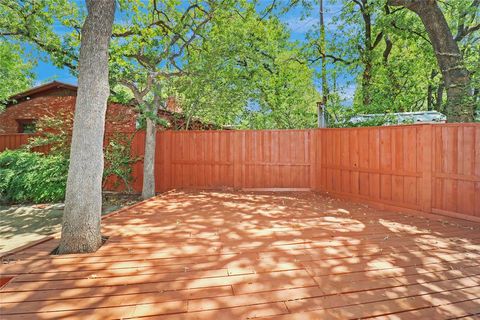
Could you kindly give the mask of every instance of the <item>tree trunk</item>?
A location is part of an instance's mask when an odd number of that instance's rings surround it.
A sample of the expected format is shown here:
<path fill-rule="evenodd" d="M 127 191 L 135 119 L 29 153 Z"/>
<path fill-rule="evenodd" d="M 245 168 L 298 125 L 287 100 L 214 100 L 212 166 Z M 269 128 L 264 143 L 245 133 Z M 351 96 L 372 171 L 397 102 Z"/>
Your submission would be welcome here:
<path fill-rule="evenodd" d="M 328 95 L 329 93 L 327 79 L 327 72 L 326 49 L 326 36 L 324 18 L 324 11 L 323 0 L 320 0 L 319 6 L 320 22 L 320 41 L 322 61 L 321 69 L 322 89 L 322 104 L 324 108 L 327 106 Z"/>
<path fill-rule="evenodd" d="M 364 66 L 361 83 L 362 85 L 362 102 L 364 106 L 369 106 L 372 102 L 372 97 L 371 86 L 373 70 L 373 51 L 377 45 L 383 34 L 384 33 L 380 33 L 374 42 L 372 34 L 372 22 L 371 9 L 368 0 L 362 0 L 361 3 L 360 9 L 364 23 L 364 42 L 363 47 L 361 50 L 362 62 Z"/>
<path fill-rule="evenodd" d="M 429 111 L 433 110 L 433 87 L 430 83 L 427 88 L 427 111 Z"/>
<path fill-rule="evenodd" d="M 470 77 L 468 72 L 463 63 L 463 57 L 441 10 L 438 6 L 435 0 L 389 0 L 389 5 L 397 5 L 406 7 L 416 13 L 421 19 L 424 25 L 435 52 L 436 58 L 442 74 L 447 94 L 447 104 L 445 109 L 448 122 L 464 122 L 473 121 L 473 103 L 470 88 Z"/>
<path fill-rule="evenodd" d="M 444 113 L 443 112 L 443 96 L 444 88 L 443 79 L 442 79 L 439 84 L 437 88 L 436 97 L 436 101 L 435 103 L 436 107 L 436 111 Z"/>
<path fill-rule="evenodd" d="M 434 103 L 435 103 L 433 94 L 434 88 L 431 82 L 428 86 L 427 89 L 427 110 L 430 111 L 434 109 Z M 437 74 L 437 72 L 436 70 L 432 70 L 430 77 L 430 81 L 434 81 L 433 80 Z"/>
<path fill-rule="evenodd" d="M 144 156 L 143 179 L 142 194 L 142 198 L 145 199 L 155 196 L 155 161 L 156 139 L 156 126 L 155 121 L 147 117 L 146 122 L 146 129 L 145 152 Z"/>
<path fill-rule="evenodd" d="M 364 62 L 364 70 L 362 76 L 362 92 L 363 102 L 362 102 L 364 106 L 368 106 L 370 105 L 372 101 L 371 94 L 371 88 L 372 68 L 372 64 L 371 57 L 367 56 L 366 55 Z"/>
<path fill-rule="evenodd" d="M 109 94 L 108 71 L 108 48 L 111 35 L 115 9 L 115 0 L 96 1 L 86 0 L 88 14 L 82 29 L 79 63 L 78 90 L 76 102 L 70 156 L 61 239 L 58 250 L 58 254 L 93 252 L 99 248 L 102 242 L 100 224 L 101 220 L 102 192 L 101 188 L 103 169 L 103 141 L 107 101 Z"/>

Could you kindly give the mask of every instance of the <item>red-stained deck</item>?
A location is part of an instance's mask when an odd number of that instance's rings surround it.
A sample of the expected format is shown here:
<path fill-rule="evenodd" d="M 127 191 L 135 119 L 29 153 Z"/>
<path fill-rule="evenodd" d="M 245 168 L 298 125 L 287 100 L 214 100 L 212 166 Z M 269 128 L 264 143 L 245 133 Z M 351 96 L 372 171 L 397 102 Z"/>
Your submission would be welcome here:
<path fill-rule="evenodd" d="M 16 276 L 0 290 L 1 319 L 96 319 L 148 317 L 158 319 L 342 319 L 370 317 L 385 319 L 444 319 L 466 317 L 473 319 L 480 314 L 480 224 L 446 218 L 438 219 L 376 210 L 366 206 L 332 199 L 310 193 L 282 194 L 259 194 L 216 192 L 172 192 L 110 217 L 104 221 L 104 233 L 111 237 L 97 253 L 83 255 L 49 256 L 49 252 L 58 244 L 58 240 L 50 240 L 6 259 L 1 266 L 2 277 Z"/>

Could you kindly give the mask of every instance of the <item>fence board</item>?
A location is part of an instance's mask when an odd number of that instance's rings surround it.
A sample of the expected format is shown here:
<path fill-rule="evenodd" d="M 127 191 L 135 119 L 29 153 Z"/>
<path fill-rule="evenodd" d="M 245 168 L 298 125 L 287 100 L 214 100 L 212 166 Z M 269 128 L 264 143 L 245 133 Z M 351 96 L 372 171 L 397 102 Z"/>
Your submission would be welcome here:
<path fill-rule="evenodd" d="M 310 189 L 310 136 L 313 131 L 292 130 L 288 131 L 184 131 L 162 132 L 156 133 L 159 144 L 157 151 L 157 157 L 161 157 L 162 152 L 171 154 L 171 160 L 165 159 L 157 170 L 162 176 L 171 177 L 171 184 L 164 178 L 157 176 L 157 191 L 163 191 L 172 188 L 233 188 L 256 189 Z M 170 151 L 166 151 L 164 147 L 171 138 L 173 147 Z"/>
<path fill-rule="evenodd" d="M 30 134 L 19 133 L 15 134 L 0 134 L 0 152 L 4 151 L 8 149 L 11 150 L 18 149 L 28 144 L 30 138 L 37 136 L 36 134 Z M 49 148 L 48 146 L 37 147 L 33 148 L 33 151 L 38 152 L 44 153 L 48 152 Z"/>
<path fill-rule="evenodd" d="M 434 165 L 432 169 L 432 183 L 433 203 L 432 212 L 437 213 L 441 213 L 459 216 L 465 215 L 480 218 L 480 126 L 477 124 L 464 124 L 460 125 L 451 125 L 437 126 L 433 128 Z"/>

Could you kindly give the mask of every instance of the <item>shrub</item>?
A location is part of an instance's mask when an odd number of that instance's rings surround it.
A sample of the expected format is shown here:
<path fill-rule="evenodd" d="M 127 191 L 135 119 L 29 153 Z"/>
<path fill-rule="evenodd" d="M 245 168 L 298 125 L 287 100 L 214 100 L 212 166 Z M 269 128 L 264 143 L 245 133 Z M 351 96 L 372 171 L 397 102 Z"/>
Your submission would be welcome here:
<path fill-rule="evenodd" d="M 39 119 L 36 123 L 37 136 L 30 138 L 29 144 L 27 147 L 34 151 L 34 147 L 49 146 L 49 154 L 60 154 L 67 158 L 69 157 L 71 140 L 72 138 L 73 118 L 74 116 L 72 112 L 68 111 L 59 111 L 55 116 L 45 116 Z"/>
<path fill-rule="evenodd" d="M 133 181 L 132 170 L 132 165 L 141 158 L 136 157 L 132 157 L 130 150 L 133 137 L 122 133 L 117 133 L 108 138 L 108 143 L 104 148 L 104 168 L 102 185 L 105 186 L 109 177 L 114 177 L 115 178 L 114 188 L 118 188 L 123 182 L 126 191 L 130 192 L 132 190 L 131 183 Z"/>
<path fill-rule="evenodd" d="M 44 155 L 20 149 L 18 150 L 6 150 L 0 154 L 0 196 L 3 201 L 14 202 L 32 202 L 37 203 L 63 201 L 65 194 L 68 169 L 68 160 L 63 156 L 58 154 L 54 155 Z"/>
<path fill-rule="evenodd" d="M 126 191 L 131 191 L 131 184 L 133 180 L 132 173 L 132 165 L 141 158 L 131 156 L 130 152 L 131 144 L 134 134 L 117 132 L 105 138 L 106 145 L 104 147 L 104 171 L 102 185 L 105 186 L 109 178 L 114 178 L 110 181 L 115 181 L 114 188 L 118 188 L 123 183 Z M 37 136 L 30 138 L 29 144 L 25 147 L 29 150 L 34 150 L 35 147 L 47 146 L 49 149 L 49 155 L 59 155 L 66 159 L 69 158 L 73 124 L 73 113 L 69 112 L 64 112 L 53 116 L 41 117 L 37 123 Z"/>

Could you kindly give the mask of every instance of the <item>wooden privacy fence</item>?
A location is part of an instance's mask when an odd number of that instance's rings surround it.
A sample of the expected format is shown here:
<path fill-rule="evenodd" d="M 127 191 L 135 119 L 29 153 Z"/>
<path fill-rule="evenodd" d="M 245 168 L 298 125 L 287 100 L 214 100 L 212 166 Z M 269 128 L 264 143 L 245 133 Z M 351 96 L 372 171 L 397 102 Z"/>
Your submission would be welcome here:
<path fill-rule="evenodd" d="M 18 133 L 14 134 L 0 134 L 0 152 L 4 151 L 4 150 L 8 149 L 12 150 L 17 149 L 27 144 L 28 144 L 30 138 L 38 136 L 34 134 L 29 134 Z M 49 148 L 46 146 L 37 147 L 33 148 L 34 151 L 41 152 L 47 152 Z"/>
<path fill-rule="evenodd" d="M 423 125 L 334 129 L 242 131 L 159 131 L 156 158 L 156 185 L 159 192 L 177 188 L 223 189 L 228 188 L 253 190 L 308 190 L 324 192 L 390 207 L 451 215 L 480 221 L 480 124 L 429 124 Z M 137 151 L 142 153 L 144 140 L 141 134 L 135 142 Z M 136 176 L 141 176 L 141 162 L 134 171 Z M 141 178 L 134 187 L 141 190 Z"/>
<path fill-rule="evenodd" d="M 316 180 L 311 189 L 347 196 L 355 199 L 382 204 L 393 207 L 407 208 L 420 211 L 450 215 L 480 221 L 480 124 L 444 124 L 440 125 L 422 125 L 341 129 L 325 129 L 317 131 L 315 163 Z"/>
<path fill-rule="evenodd" d="M 311 186 L 311 146 L 310 141 L 313 131 L 306 130 L 270 131 L 228 131 L 201 131 L 163 132 L 159 134 L 159 148 L 157 154 L 160 155 L 156 180 L 161 191 L 173 188 L 222 188 L 272 190 L 285 188 L 291 190 L 309 190 Z"/>
<path fill-rule="evenodd" d="M 240 131 L 233 130 L 219 131 L 163 131 L 157 133 L 157 141 L 155 171 L 156 190 L 160 192 L 178 188 L 220 189 L 225 188 L 256 190 L 308 190 L 324 192 L 385 206 L 455 216 L 480 221 L 480 124 L 427 124 L 420 125 L 334 129 Z M 132 142 L 132 155 L 143 156 L 145 136 L 143 132 L 138 132 Z M 142 161 L 133 166 L 134 190 L 140 193 L 142 185 Z M 0 150 L 6 144 L 0 134 Z"/>

